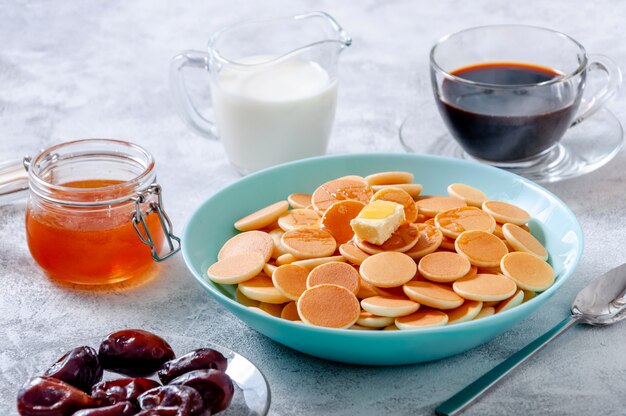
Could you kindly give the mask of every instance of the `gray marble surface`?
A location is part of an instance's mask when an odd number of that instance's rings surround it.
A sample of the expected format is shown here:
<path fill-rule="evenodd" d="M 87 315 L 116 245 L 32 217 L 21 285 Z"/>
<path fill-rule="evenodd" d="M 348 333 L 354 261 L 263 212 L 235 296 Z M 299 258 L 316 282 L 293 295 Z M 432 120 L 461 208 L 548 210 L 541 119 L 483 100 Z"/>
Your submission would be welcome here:
<path fill-rule="evenodd" d="M 347 2 L 317 1 L 188 1 L 142 0 L 121 2 L 49 1 L 4 1 L 0 5 L 0 159 L 13 159 L 65 140 L 89 137 L 126 138 L 148 148 L 156 157 L 168 210 L 179 232 L 197 204 L 239 176 L 228 164 L 220 144 L 193 135 L 175 114 L 168 85 L 168 59 L 182 49 L 203 49 L 210 34 L 224 25 L 247 17 L 285 15 L 305 10 L 325 10 L 333 14 L 355 40 L 342 58 L 339 108 L 329 151 L 333 153 L 401 151 L 396 132 L 415 94 L 430 94 L 427 81 L 415 74 L 426 66 L 429 47 L 445 33 L 480 24 L 518 22 L 547 26 L 569 33 L 593 51 L 611 56 L 624 68 L 626 64 L 626 45 L 623 32 L 626 3 L 614 1 L 443 1 L 433 2 L 404 0 Z M 575 294 L 596 275 L 623 262 L 626 257 L 626 201 L 624 197 L 626 155 L 622 152 L 608 165 L 585 177 L 547 186 L 570 206 L 580 220 L 586 239 L 586 250 L 576 274 L 539 312 L 487 344 L 458 356 L 427 364 L 386 368 L 343 365 L 308 357 L 273 342 L 240 323 L 197 286 L 179 255 L 161 266 L 158 277 L 142 285 L 129 283 L 98 292 L 53 282 L 33 263 L 24 240 L 24 202 L 0 207 L 0 375 L 5 375 L 26 356 L 47 348 L 126 327 L 140 327 L 158 332 L 205 338 L 230 347 L 256 362 L 272 384 L 272 414 L 395 415 L 431 414 L 436 405 L 564 318 Z M 576 327 L 517 371 L 468 411 L 467 415 L 550 414 L 626 414 L 626 326 L 602 328 Z M 14 394 L 7 389 L 0 399 L 0 414 L 14 414 Z M 203 74 L 191 74 L 199 101 L 208 98 Z M 623 94 L 609 105 L 622 121 L 626 116 Z M 6 385 L 17 381 L 1 378 Z"/>

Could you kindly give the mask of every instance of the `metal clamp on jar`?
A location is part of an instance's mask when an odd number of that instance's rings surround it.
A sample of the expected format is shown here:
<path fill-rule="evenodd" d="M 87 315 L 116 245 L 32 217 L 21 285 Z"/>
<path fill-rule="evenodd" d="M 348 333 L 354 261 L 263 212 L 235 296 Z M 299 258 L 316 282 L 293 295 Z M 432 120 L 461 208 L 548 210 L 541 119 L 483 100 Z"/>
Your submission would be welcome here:
<path fill-rule="evenodd" d="M 42 151 L 33 158 L 27 157 L 21 162 L 0 165 L 0 203 L 20 197 L 28 190 L 29 196 L 26 213 L 26 232 L 28 245 L 33 258 L 48 274 L 65 281 L 81 284 L 100 284 L 118 282 L 143 274 L 155 261 L 161 262 L 180 250 L 180 239 L 172 233 L 172 225 L 163 207 L 161 188 L 156 182 L 155 159 L 144 149 L 128 142 L 106 139 L 86 139 L 61 144 Z"/>

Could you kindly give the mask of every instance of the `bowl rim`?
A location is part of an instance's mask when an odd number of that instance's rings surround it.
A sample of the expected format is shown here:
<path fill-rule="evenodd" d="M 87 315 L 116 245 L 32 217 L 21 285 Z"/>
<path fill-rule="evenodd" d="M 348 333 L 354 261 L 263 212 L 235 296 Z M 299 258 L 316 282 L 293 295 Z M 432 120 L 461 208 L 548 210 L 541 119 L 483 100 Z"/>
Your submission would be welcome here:
<path fill-rule="evenodd" d="M 477 162 L 429 154 L 385 153 L 350 153 L 319 156 L 290 162 L 278 165 L 261 170 L 241 178 L 225 186 L 205 199 L 195 209 L 186 222 L 182 234 L 181 244 L 183 257 L 186 267 L 192 274 L 195 280 L 218 301 L 236 309 L 241 313 L 250 317 L 255 317 L 310 332 L 340 336 L 375 338 L 411 337 L 420 334 L 441 334 L 463 330 L 470 330 L 489 323 L 497 324 L 499 322 L 506 321 L 515 314 L 519 314 L 527 310 L 525 317 L 547 300 L 568 280 L 575 271 L 582 257 L 584 246 L 584 235 L 577 217 L 565 202 L 548 190 L 532 181 L 510 172 Z M 272 172 L 322 160 L 343 159 L 357 159 L 362 157 L 371 158 L 391 158 L 439 161 L 483 169 L 490 172 L 509 177 L 541 192 L 550 200 L 551 205 L 555 204 L 560 206 L 568 215 L 573 222 L 573 229 L 579 241 L 575 257 L 571 266 L 561 274 L 549 288 L 528 301 L 506 311 L 480 319 L 449 325 L 409 330 L 390 331 L 357 331 L 346 328 L 332 328 L 320 327 L 287 320 L 267 314 L 261 314 L 252 310 L 227 296 L 222 293 L 204 278 L 203 273 L 197 274 L 192 264 L 191 256 L 185 243 L 188 239 L 190 224 L 194 223 L 205 205 L 214 199 L 218 198 L 233 185 L 256 180 L 255 178 Z"/>

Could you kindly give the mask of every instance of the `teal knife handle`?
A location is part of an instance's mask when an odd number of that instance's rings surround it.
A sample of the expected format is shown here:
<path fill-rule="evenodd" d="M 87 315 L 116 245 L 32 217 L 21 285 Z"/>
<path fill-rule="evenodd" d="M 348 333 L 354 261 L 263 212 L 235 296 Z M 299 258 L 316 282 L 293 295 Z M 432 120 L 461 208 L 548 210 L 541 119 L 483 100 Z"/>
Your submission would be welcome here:
<path fill-rule="evenodd" d="M 466 387 L 458 393 L 440 405 L 435 411 L 436 415 L 441 416 L 454 416 L 460 413 L 486 392 L 501 379 L 551 342 L 572 326 L 576 324 L 580 318 L 580 315 L 572 315 L 561 322 L 547 332 L 536 339 Z"/>

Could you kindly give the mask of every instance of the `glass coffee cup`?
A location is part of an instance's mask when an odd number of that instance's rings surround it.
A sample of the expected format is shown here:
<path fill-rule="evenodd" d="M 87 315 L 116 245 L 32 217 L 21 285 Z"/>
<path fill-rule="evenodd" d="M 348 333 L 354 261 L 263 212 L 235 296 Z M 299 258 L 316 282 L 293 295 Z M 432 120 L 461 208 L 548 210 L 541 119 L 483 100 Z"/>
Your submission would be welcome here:
<path fill-rule="evenodd" d="M 438 110 L 452 136 L 468 155 L 473 158 L 499 167 L 512 168 L 531 166 L 556 147 L 568 129 L 582 122 L 600 109 L 615 94 L 621 83 L 621 72 L 615 63 L 604 56 L 587 54 L 583 46 L 571 37 L 553 30 L 525 25 L 498 25 L 472 28 L 446 36 L 432 48 L 430 56 L 431 81 Z M 605 73 L 605 84 L 595 91 L 584 91 L 591 71 Z"/>

